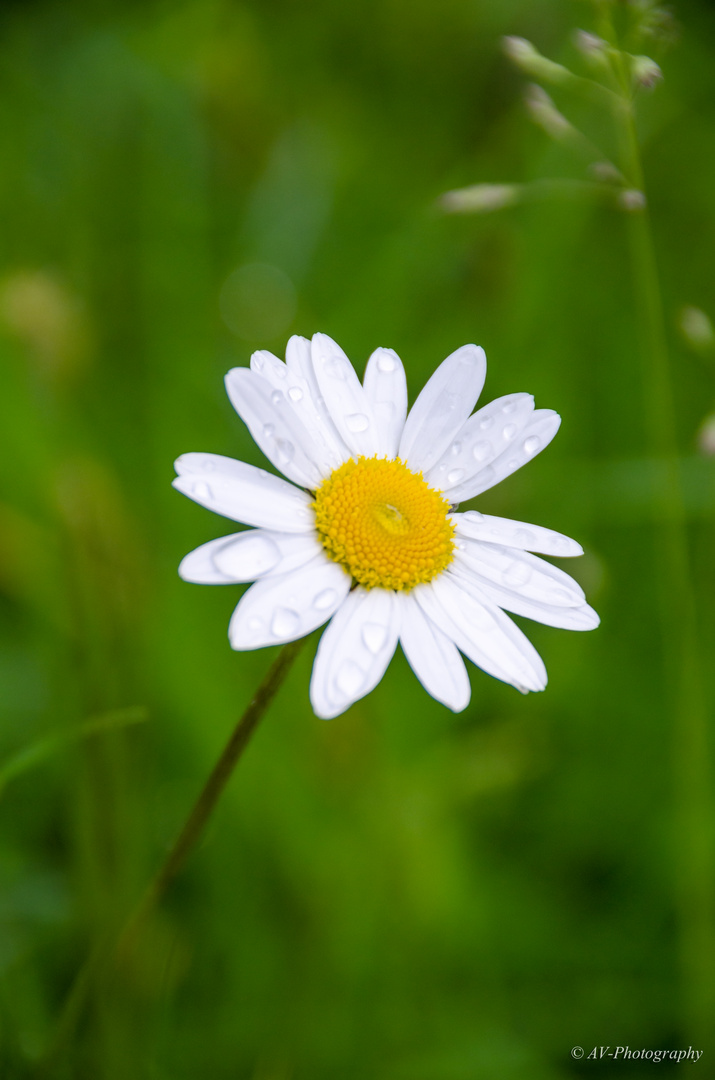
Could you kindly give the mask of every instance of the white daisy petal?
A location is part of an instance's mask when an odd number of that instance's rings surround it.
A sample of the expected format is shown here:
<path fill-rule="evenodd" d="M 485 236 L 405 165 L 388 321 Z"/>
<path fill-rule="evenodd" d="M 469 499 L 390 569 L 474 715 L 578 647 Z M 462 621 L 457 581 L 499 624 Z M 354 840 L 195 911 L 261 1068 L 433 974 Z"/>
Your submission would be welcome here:
<path fill-rule="evenodd" d="M 223 516 L 242 523 L 292 533 L 312 532 L 314 528 L 314 515 L 310 496 L 282 479 L 246 463 L 218 455 L 199 453 L 190 453 L 181 456 L 174 464 L 179 475 L 172 481 L 175 488 L 202 505 Z"/>
<path fill-rule="evenodd" d="M 462 588 L 446 573 L 426 585 L 422 585 L 413 590 L 415 598 L 427 616 L 439 627 L 472 662 L 493 676 L 514 686 L 523 691 L 536 691 L 545 689 L 547 681 L 546 671 L 540 656 L 519 628 L 497 607 L 488 602 L 480 602 L 468 591 Z"/>
<path fill-rule="evenodd" d="M 352 365 L 343 351 L 331 338 L 323 334 L 315 334 L 312 339 L 311 350 L 313 368 L 318 385 L 328 411 L 341 437 L 354 456 L 373 456 L 379 452 L 379 431 L 372 405 L 359 380 Z"/>
<path fill-rule="evenodd" d="M 378 588 L 369 590 L 357 586 L 349 595 L 330 623 L 319 643 L 311 680 L 310 695 L 315 713 L 321 718 L 328 719 L 338 715 L 373 689 L 381 679 L 395 651 L 400 628 L 399 607 L 394 592 Z"/>
<path fill-rule="evenodd" d="M 458 536 L 554 556 L 573 557 L 583 555 L 583 549 L 577 542 L 562 534 L 546 528 L 514 520 L 482 514 L 476 511 L 468 511 L 464 513 L 455 513 L 451 515 Z"/>
<path fill-rule="evenodd" d="M 528 462 L 549 444 L 558 430 L 561 422 L 560 416 L 552 410 L 543 409 L 534 411 L 528 422 L 514 437 L 511 444 L 489 464 L 485 464 L 478 472 L 469 479 L 465 479 L 447 492 L 450 502 L 457 503 L 470 499 L 491 488 Z"/>
<path fill-rule="evenodd" d="M 314 490 L 319 486 L 324 476 L 325 466 L 321 461 L 321 454 L 310 433 L 295 413 L 285 392 L 279 389 L 272 389 L 269 383 L 254 371 L 244 368 L 234 368 L 227 373 L 225 380 L 226 390 L 234 408 L 249 429 L 254 440 L 274 466 L 297 485 Z"/>
<path fill-rule="evenodd" d="M 462 585 L 470 589 L 477 599 L 484 599 L 510 612 L 553 627 L 581 631 L 591 630 L 599 625 L 600 620 L 596 612 L 586 603 L 569 607 L 553 605 L 525 596 L 516 589 L 509 589 L 483 577 L 461 561 L 456 559 L 447 572 L 460 580 Z"/>
<path fill-rule="evenodd" d="M 486 359 L 483 349 L 473 345 L 465 345 L 446 358 L 426 384 L 409 412 L 399 445 L 399 456 L 411 469 L 425 473 L 437 462 L 453 441 L 474 407 L 483 386 L 486 372 Z"/>
<path fill-rule="evenodd" d="M 364 390 L 374 409 L 379 439 L 378 456 L 396 457 L 401 434 L 404 427 L 407 410 L 407 389 L 404 368 L 398 355 L 391 349 L 379 348 L 369 357 L 364 376 Z"/>
<path fill-rule="evenodd" d="M 456 712 L 463 710 L 470 701 L 470 684 L 465 665 L 456 646 L 424 613 L 411 593 L 400 592 L 395 595 L 401 609 L 400 622 L 400 645 L 414 673 L 431 696 Z"/>
<path fill-rule="evenodd" d="M 243 532 L 222 537 L 204 544 L 187 555 L 180 564 L 179 573 L 183 580 L 198 583 L 238 583 L 252 581 L 260 577 L 291 571 L 314 559 L 324 549 L 312 533 L 291 534 L 259 529 L 251 529 Z"/>
<path fill-rule="evenodd" d="M 267 351 L 255 352 L 251 358 L 251 369 L 267 381 L 273 390 L 285 395 L 294 413 L 312 437 L 314 459 L 320 470 L 323 478 L 350 457 L 350 452 L 344 443 L 329 415 L 319 391 L 312 365 L 310 341 L 296 335 L 289 339 L 286 349 L 286 364 Z"/>
<path fill-rule="evenodd" d="M 321 554 L 299 569 L 283 574 L 269 576 L 258 581 L 247 590 L 234 611 L 229 627 L 229 640 L 235 650 L 246 650 L 293 641 L 311 632 L 326 621 L 342 603 L 350 588 L 351 578 L 341 567 Z"/>
<path fill-rule="evenodd" d="M 579 607 L 586 601 L 583 591 L 576 581 L 562 570 L 531 553 L 499 545 L 462 538 L 458 540 L 454 556 L 454 563 L 461 563 L 487 580 L 537 602 L 560 607 Z"/>
<path fill-rule="evenodd" d="M 236 583 L 237 579 L 221 571 L 213 560 L 213 555 L 219 551 L 222 546 L 245 534 L 239 533 L 218 538 L 203 544 L 186 555 L 182 560 L 178 569 L 179 576 L 185 581 L 200 584 L 229 584 Z"/>
<path fill-rule="evenodd" d="M 496 399 L 470 416 L 455 435 L 454 440 L 425 475 L 427 482 L 438 490 L 449 491 L 477 474 L 492 463 L 513 441 L 532 416 L 534 408 L 533 396 L 525 393 L 517 393 Z"/>

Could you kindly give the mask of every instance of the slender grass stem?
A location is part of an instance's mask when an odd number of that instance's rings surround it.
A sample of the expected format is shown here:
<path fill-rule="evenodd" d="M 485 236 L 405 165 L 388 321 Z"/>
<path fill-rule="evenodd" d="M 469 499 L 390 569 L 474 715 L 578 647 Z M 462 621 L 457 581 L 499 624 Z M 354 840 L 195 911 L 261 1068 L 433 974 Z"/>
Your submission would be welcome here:
<path fill-rule="evenodd" d="M 97 944 L 76 977 L 70 989 L 50 1043 L 38 1066 L 37 1076 L 47 1076 L 70 1041 L 85 1008 L 91 991 L 103 973 L 128 961 L 139 942 L 144 926 L 200 839 L 211 815 L 252 735 L 286 676 L 304 643 L 302 638 L 283 647 L 242 715 L 206 781 L 178 836 L 158 871 L 148 885 L 138 903 L 116 934 L 111 932 Z"/>
<path fill-rule="evenodd" d="M 683 1024 L 686 1037 L 701 1045 L 712 1037 L 712 1018 L 715 1013 L 715 972 L 714 879 L 711 778 L 708 713 L 697 619 L 697 606 L 689 555 L 686 516 L 680 475 L 672 377 L 655 249 L 647 206 L 628 216 L 628 237 L 632 263 L 641 354 L 646 431 L 652 454 L 662 461 L 664 481 L 659 492 L 660 527 L 656 542 L 655 561 L 664 653 L 664 666 L 672 713 L 674 801 L 676 806 L 674 868 L 683 1000 Z M 614 109 L 624 159 L 623 168 L 633 186 L 645 193 L 644 175 L 635 122 L 630 75 L 623 55 L 619 53 L 614 72 L 622 91 L 622 106 Z"/>

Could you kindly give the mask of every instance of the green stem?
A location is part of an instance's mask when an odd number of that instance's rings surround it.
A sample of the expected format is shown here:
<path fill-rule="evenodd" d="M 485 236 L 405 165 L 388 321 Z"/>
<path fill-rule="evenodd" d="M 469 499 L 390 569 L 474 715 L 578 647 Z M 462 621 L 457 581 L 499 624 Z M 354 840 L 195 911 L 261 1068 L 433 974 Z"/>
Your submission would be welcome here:
<path fill-rule="evenodd" d="M 304 638 L 283 646 L 239 721 L 218 759 L 177 838 L 160 868 L 145 890 L 143 895 L 117 934 L 110 934 L 106 940 L 97 944 L 76 977 L 67 997 L 52 1040 L 39 1064 L 38 1075 L 47 1076 L 71 1038 L 98 978 L 109 967 L 115 967 L 130 959 L 148 919 L 160 902 L 171 882 L 177 875 L 201 837 L 211 815 L 254 731 L 286 676 L 304 642 Z"/>
<path fill-rule="evenodd" d="M 655 552 L 666 679 L 670 693 L 673 718 L 673 758 L 676 831 L 673 863 L 679 926 L 685 1036 L 701 1045 L 712 1036 L 712 1019 L 715 1014 L 715 928 L 713 924 L 713 852 L 710 822 L 712 810 L 708 715 L 697 621 L 697 607 L 689 556 L 686 515 L 680 474 L 673 390 L 659 277 L 648 210 L 628 214 L 628 233 L 636 295 L 647 434 L 652 453 L 662 462 L 664 481 L 659 491 L 660 529 Z M 623 107 L 615 110 L 624 155 L 624 171 L 635 188 L 645 193 L 644 176 L 636 129 L 629 71 L 621 53 L 615 71 L 623 93 Z"/>

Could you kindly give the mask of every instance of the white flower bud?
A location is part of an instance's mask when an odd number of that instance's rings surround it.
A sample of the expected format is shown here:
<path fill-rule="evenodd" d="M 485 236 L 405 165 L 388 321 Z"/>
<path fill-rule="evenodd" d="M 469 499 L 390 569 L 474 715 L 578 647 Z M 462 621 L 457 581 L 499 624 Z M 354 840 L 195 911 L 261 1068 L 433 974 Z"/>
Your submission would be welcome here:
<path fill-rule="evenodd" d="M 454 213 L 488 213 L 512 205 L 518 201 L 520 193 L 518 185 L 510 184 L 478 184 L 473 186 L 444 193 L 439 202 L 446 211 Z"/>
<path fill-rule="evenodd" d="M 635 85 L 648 89 L 653 89 L 658 82 L 664 78 L 661 69 L 657 63 L 647 56 L 642 55 L 640 56 L 630 56 L 632 78 Z"/>
<path fill-rule="evenodd" d="M 698 449 L 704 456 L 711 457 L 715 457 L 715 414 L 710 414 L 702 423 L 698 433 L 697 440 Z"/>
<path fill-rule="evenodd" d="M 508 36 L 503 38 L 503 47 L 506 54 L 514 63 L 518 67 L 527 74 L 547 82 L 559 85 L 563 85 L 572 81 L 575 77 L 567 68 L 542 56 L 530 41 L 520 37 Z"/>
<path fill-rule="evenodd" d="M 525 98 L 526 106 L 532 120 L 556 140 L 565 140 L 577 133 L 568 120 L 559 111 L 550 97 L 540 86 L 533 84 L 527 88 Z"/>
<path fill-rule="evenodd" d="M 573 42 L 576 48 L 592 68 L 601 70 L 607 67 L 609 59 L 609 45 L 605 40 L 592 33 L 580 29 L 573 32 Z"/>
<path fill-rule="evenodd" d="M 620 208 L 628 212 L 638 212 L 644 210 L 647 204 L 646 196 L 642 191 L 635 189 L 626 189 L 619 194 L 618 201 Z"/>
<path fill-rule="evenodd" d="M 705 312 L 693 305 L 686 305 L 680 311 L 678 321 L 679 328 L 687 344 L 698 351 L 705 350 L 712 347 L 715 343 L 715 334 L 711 320 Z"/>

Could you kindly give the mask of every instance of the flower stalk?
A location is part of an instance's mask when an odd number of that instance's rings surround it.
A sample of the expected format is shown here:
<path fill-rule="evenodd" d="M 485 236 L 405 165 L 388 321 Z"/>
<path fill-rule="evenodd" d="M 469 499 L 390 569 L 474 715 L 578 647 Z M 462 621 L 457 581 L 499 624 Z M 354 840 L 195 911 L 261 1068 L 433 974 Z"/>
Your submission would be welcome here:
<path fill-rule="evenodd" d="M 176 840 L 136 906 L 117 933 L 109 932 L 104 940 L 98 943 L 77 975 L 67 997 L 52 1040 L 38 1066 L 37 1076 L 48 1076 L 72 1037 L 92 991 L 100 977 L 108 971 L 129 962 L 140 941 L 143 928 L 198 843 L 214 810 L 255 730 L 288 673 L 306 639 L 302 638 L 283 646 L 238 722 L 205 783 Z"/>
<path fill-rule="evenodd" d="M 646 200 L 640 213 L 627 215 L 627 229 L 632 263 L 643 378 L 646 433 L 652 452 L 662 462 L 664 482 L 659 489 L 660 536 L 655 551 L 666 679 L 670 694 L 673 722 L 673 776 L 677 818 L 676 895 L 680 932 L 680 961 L 683 986 L 683 1021 L 688 1038 L 701 1041 L 710 1035 L 715 1007 L 715 927 L 712 908 L 715 895 L 715 868 L 713 856 L 711 773 L 707 707 L 697 619 L 697 607 L 688 547 L 687 522 L 679 465 L 672 379 L 658 269 Z M 625 172 L 636 191 L 646 192 L 633 104 L 634 82 L 626 54 L 613 48 L 613 70 L 624 104 L 613 112 L 621 143 Z M 614 40 L 613 27 L 605 5 L 603 19 L 604 36 Z"/>

